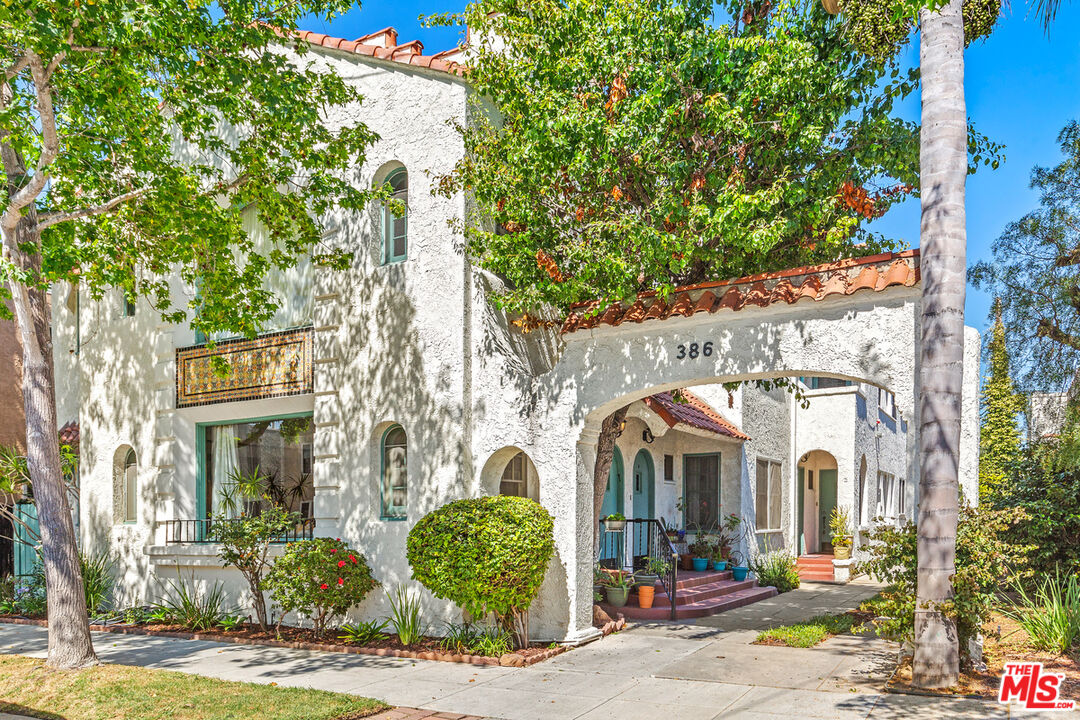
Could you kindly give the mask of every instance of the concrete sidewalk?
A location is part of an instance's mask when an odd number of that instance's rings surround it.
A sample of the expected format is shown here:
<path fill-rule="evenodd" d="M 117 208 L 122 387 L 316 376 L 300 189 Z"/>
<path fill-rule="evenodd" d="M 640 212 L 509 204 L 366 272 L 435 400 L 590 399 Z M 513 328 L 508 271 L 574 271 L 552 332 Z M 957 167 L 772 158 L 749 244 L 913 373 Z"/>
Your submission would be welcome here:
<path fill-rule="evenodd" d="M 802 608 L 802 619 L 818 613 L 811 608 L 853 606 L 851 595 L 874 591 L 810 586 L 769 601 L 790 599 L 766 608 L 751 606 L 706 619 L 707 624 L 635 627 L 525 669 L 479 666 L 100 633 L 94 635 L 99 657 L 106 662 L 174 670 L 233 680 L 311 687 L 378 698 L 395 705 L 509 720 L 633 720 L 648 718 L 766 720 L 876 718 L 1009 718 L 1009 708 L 982 701 L 881 694 L 880 687 L 890 667 L 895 648 L 879 640 L 865 637 L 837 637 L 812 650 L 750 645 L 761 618 Z M 0 652 L 44 657 L 47 632 L 39 627 L 0 624 Z M 1014 716 L 1027 718 L 1062 717 L 1062 713 L 1021 713 Z"/>

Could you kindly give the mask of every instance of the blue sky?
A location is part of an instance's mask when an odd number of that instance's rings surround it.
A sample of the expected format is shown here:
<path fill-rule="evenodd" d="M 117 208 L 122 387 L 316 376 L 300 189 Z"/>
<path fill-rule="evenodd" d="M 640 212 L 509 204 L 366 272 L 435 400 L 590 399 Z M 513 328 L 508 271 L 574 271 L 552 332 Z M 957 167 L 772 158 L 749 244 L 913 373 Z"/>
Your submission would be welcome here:
<path fill-rule="evenodd" d="M 990 246 L 1007 224 L 1035 207 L 1039 198 L 1028 188 L 1032 166 L 1054 164 L 1061 158 L 1055 137 L 1068 120 L 1080 117 L 1080 3 L 1065 3 L 1048 39 L 1038 21 L 1028 16 L 1028 5 L 1016 4 L 1006 10 L 992 36 L 971 46 L 966 54 L 966 93 L 968 114 L 979 130 L 1004 146 L 1005 162 L 997 171 L 986 169 L 969 178 L 967 188 L 968 263 L 990 258 Z M 455 28 L 423 28 L 417 16 L 464 9 L 465 0 L 370 0 L 332 23 L 309 19 L 303 28 L 352 39 L 392 24 L 398 30 L 400 43 L 420 38 L 428 55 L 455 46 L 461 37 Z M 917 201 L 907 201 L 870 226 L 911 246 L 918 246 L 919 210 Z M 986 327 L 991 298 L 968 287 L 967 323 L 982 330 Z M 909 98 L 899 111 L 903 117 L 919 120 L 918 96 Z M 906 52 L 905 63 L 918 61 L 914 45 Z"/>

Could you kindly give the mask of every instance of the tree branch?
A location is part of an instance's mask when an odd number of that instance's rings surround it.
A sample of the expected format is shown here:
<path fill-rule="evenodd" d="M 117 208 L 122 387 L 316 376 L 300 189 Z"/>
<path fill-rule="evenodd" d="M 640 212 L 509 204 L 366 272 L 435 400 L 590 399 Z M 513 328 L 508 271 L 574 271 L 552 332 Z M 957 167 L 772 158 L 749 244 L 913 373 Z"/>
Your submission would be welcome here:
<path fill-rule="evenodd" d="M 5 70 L 6 79 L 11 79 L 18 75 L 22 70 L 26 68 L 29 63 L 29 59 L 25 54 L 12 65 Z"/>
<path fill-rule="evenodd" d="M 41 127 L 42 145 L 35 172 L 26 184 L 10 197 L 8 205 L 0 219 L 0 225 L 11 232 L 17 225 L 21 211 L 37 197 L 44 188 L 49 178 L 46 168 L 55 160 L 59 153 L 59 142 L 56 127 L 56 118 L 52 100 L 51 89 L 48 83 L 48 75 L 40 57 L 32 51 L 27 52 L 28 63 L 34 80 L 37 110 Z"/>
<path fill-rule="evenodd" d="M 109 212 L 125 202 L 143 195 L 147 192 L 148 188 L 142 188 L 115 197 L 99 205 L 82 208 L 74 211 L 63 213 L 50 213 L 43 215 L 38 224 L 39 229 L 43 230 L 54 225 L 79 218 L 95 216 Z"/>

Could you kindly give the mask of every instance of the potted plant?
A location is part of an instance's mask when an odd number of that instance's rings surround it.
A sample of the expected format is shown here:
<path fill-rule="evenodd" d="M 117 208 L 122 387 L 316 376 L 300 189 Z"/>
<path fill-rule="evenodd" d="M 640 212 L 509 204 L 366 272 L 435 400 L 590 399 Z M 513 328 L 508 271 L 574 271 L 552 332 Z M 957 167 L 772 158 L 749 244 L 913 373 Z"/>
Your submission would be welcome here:
<path fill-rule="evenodd" d="M 634 574 L 629 572 L 616 571 L 605 574 L 605 587 L 604 589 L 607 603 L 613 607 L 620 608 L 626 605 L 630 591 L 633 586 L 634 580 Z"/>
<path fill-rule="evenodd" d="M 637 588 L 639 607 L 647 609 L 652 607 L 654 600 L 656 582 L 670 571 L 670 564 L 661 558 L 649 556 L 646 560 L 646 567 L 644 572 L 636 574 L 635 584 Z"/>
<path fill-rule="evenodd" d="M 598 562 L 594 568 L 594 594 L 602 596 L 605 586 L 605 575 L 604 570 Z"/>
<path fill-rule="evenodd" d="M 692 570 L 700 572 L 708 570 L 710 562 L 711 550 L 711 544 L 705 535 L 699 534 L 689 546 L 688 551 L 692 558 Z"/>
<path fill-rule="evenodd" d="M 713 569 L 716 571 L 722 571 L 726 570 L 727 564 L 726 554 L 721 539 L 719 539 L 712 547 L 712 555 Z"/>
<path fill-rule="evenodd" d="M 612 513 L 601 520 L 605 526 L 605 530 L 609 532 L 622 532 L 625 530 L 626 522 L 625 516 L 621 513 Z"/>
<path fill-rule="evenodd" d="M 850 559 L 853 540 L 851 533 L 850 518 L 849 513 L 846 507 L 838 506 L 833 508 L 829 523 L 832 539 L 833 554 L 836 560 L 845 560 Z"/>
<path fill-rule="evenodd" d="M 749 570 L 749 567 L 743 563 L 740 554 L 732 550 L 731 554 L 732 562 L 736 564 L 732 568 L 732 575 L 734 580 L 738 582 L 746 581 Z"/>
<path fill-rule="evenodd" d="M 735 513 L 731 513 L 723 518 L 720 524 L 719 544 L 723 554 L 727 556 L 731 549 L 731 544 L 738 537 L 737 532 L 742 519 Z"/>

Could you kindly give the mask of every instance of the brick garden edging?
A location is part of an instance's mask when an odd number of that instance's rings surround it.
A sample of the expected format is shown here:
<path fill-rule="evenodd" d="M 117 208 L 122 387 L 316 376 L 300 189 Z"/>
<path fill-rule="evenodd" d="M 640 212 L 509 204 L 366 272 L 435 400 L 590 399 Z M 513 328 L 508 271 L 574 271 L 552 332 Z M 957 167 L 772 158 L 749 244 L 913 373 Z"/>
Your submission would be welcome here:
<path fill-rule="evenodd" d="M 264 640 L 207 633 L 172 631 L 159 631 L 129 626 L 90 624 L 91 631 L 206 641 L 246 645 L 264 646 L 315 651 L 357 654 L 482 665 L 521 667 L 538 663 L 556 656 L 568 650 L 568 645 L 548 648 L 527 657 L 517 653 L 508 653 L 500 657 L 494 657 L 452 653 L 437 651 L 415 651 L 386 648 L 364 647 L 292 641 Z M 7 617 L 0 619 L 0 623 L 48 627 L 48 621 L 27 618 Z"/>

